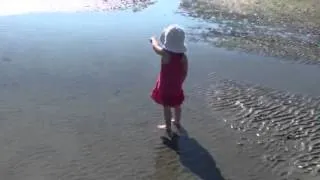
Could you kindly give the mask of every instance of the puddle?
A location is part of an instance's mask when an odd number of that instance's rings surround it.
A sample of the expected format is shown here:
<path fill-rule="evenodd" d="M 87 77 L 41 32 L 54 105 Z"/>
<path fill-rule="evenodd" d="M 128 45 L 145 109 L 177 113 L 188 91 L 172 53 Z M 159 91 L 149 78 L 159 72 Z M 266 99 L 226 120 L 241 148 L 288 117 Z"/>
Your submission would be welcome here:
<path fill-rule="evenodd" d="M 25 100 L 25 106 L 33 110 L 30 114 L 44 113 L 31 108 L 49 103 L 52 111 L 59 108 L 59 112 L 51 113 L 57 116 L 61 113 L 61 119 L 71 116 L 67 113 L 81 114 L 85 117 L 76 116 L 74 121 L 65 120 L 62 123 L 84 132 L 89 131 L 85 127 L 90 128 L 88 121 L 82 122 L 81 118 L 90 120 L 99 119 L 97 111 L 107 112 L 109 117 L 116 116 L 115 120 L 111 119 L 108 125 L 113 125 L 106 131 L 92 132 L 88 136 L 112 132 L 117 135 L 103 134 L 111 141 L 118 140 L 123 127 L 133 127 L 139 129 L 128 134 L 121 134 L 121 141 L 109 158 L 117 154 L 119 149 L 129 149 L 133 147 L 140 147 L 139 138 L 150 138 L 143 125 L 147 124 L 151 121 L 144 122 L 146 115 L 155 116 L 158 122 L 161 118 L 151 113 L 142 114 L 140 107 L 149 108 L 150 104 L 147 92 L 151 87 L 158 70 L 159 61 L 150 48 L 149 37 L 153 35 L 159 35 L 163 27 L 172 23 L 178 23 L 185 27 L 191 39 L 193 35 L 206 28 L 217 28 L 222 26 L 218 23 L 211 23 L 191 17 L 185 17 L 179 8 L 179 2 L 170 0 L 160 0 L 156 3 L 149 5 L 141 11 L 133 12 L 131 8 L 123 11 L 75 12 L 62 12 L 32 13 L 21 15 L 0 16 L 0 80 L 3 85 L 1 91 L 6 95 L 2 97 L 4 104 L 10 102 L 18 104 Z M 212 46 L 202 42 L 188 41 L 190 65 L 190 74 L 187 86 L 207 81 L 214 84 L 207 75 L 212 73 L 223 79 L 230 79 L 237 82 L 249 82 L 249 87 L 263 86 L 281 91 L 279 96 L 286 93 L 291 94 L 303 94 L 312 99 L 312 104 L 320 94 L 320 84 L 316 82 L 320 77 L 319 67 L 289 62 L 282 59 L 254 55 Z M 230 106 L 223 106 L 227 110 L 236 103 L 243 103 L 254 104 L 269 110 L 268 104 L 259 104 L 259 95 L 264 91 L 249 94 L 253 97 L 247 97 L 247 86 L 243 87 L 240 83 L 226 83 L 207 90 L 213 92 L 219 89 L 225 93 L 220 95 L 230 99 L 235 89 L 239 89 L 240 94 Z M 123 155 L 117 160 L 123 169 L 129 169 L 126 162 L 137 153 L 149 150 L 151 139 L 143 139 L 146 145 L 136 151 L 125 151 L 132 156 Z M 320 160 L 311 156 L 312 163 L 305 164 L 309 157 L 291 156 L 298 160 L 296 164 L 304 169 L 309 169 L 313 172 L 318 170 L 314 162 Z M 310 136 L 316 136 L 310 142 L 313 149 L 312 153 L 318 153 L 318 134 L 314 129 L 304 124 L 300 126 L 310 132 Z M 309 115 L 302 114 L 300 119 L 294 119 L 300 123 L 309 122 L 313 123 L 318 114 L 309 114 L 317 110 L 311 105 L 307 110 Z M 86 156 L 91 159 L 98 158 L 92 155 L 101 155 L 101 159 L 105 159 L 99 148 L 94 149 L 89 145 L 85 148 L 92 149 L 93 154 Z M 276 106 L 283 102 L 267 93 L 265 98 Z M 242 36 L 242 32 L 230 29 L 225 32 L 215 31 L 215 35 L 219 33 Z M 306 39 L 295 34 L 279 34 L 279 36 L 291 37 L 300 41 Z M 145 168 L 151 166 L 141 163 L 141 173 L 134 172 L 136 176 L 145 173 Z M 106 172 L 118 176 L 119 170 L 115 166 L 111 166 L 116 168 Z M 291 128 L 294 137 L 299 133 L 304 133 L 295 128 Z M 110 90 L 114 96 L 110 96 L 107 101 L 99 96 L 105 97 Z M 209 97 L 209 104 L 221 96 L 213 96 Z M 213 119 L 207 118 L 211 120 L 196 123 L 205 126 Z M 258 33 L 263 32 L 264 27 L 256 27 Z M 294 100 L 302 104 L 309 99 Z M 126 122 L 119 127 L 118 118 Z M 194 118 L 199 118 L 203 113 L 197 112 Z M 123 173 L 131 178 L 129 170 Z M 187 175 L 182 179 L 193 179 Z M 291 117 L 295 112 L 285 114 Z M 141 162 L 136 158 L 131 162 Z M 244 102 L 240 101 L 241 98 L 247 98 Z M 90 142 L 93 146 L 100 143 Z M 53 103 L 57 103 L 59 107 L 54 107 Z M 287 128 L 281 124 L 278 128 Z M 279 159 L 271 157 L 277 163 Z M 293 109 L 299 113 L 301 109 Z M 137 126 L 134 121 L 142 125 Z M 105 147 L 105 151 L 112 151 Z M 268 155 L 266 162 L 271 158 Z M 80 122 L 84 124 L 71 124 Z M 179 167 L 176 162 L 174 167 Z M 73 170 L 78 173 L 78 168 Z M 201 27 L 200 30 L 193 27 Z M 312 42 L 312 38 L 306 40 Z M 134 141 L 132 137 L 138 137 Z M 85 113 L 94 114 L 90 116 Z"/>
<path fill-rule="evenodd" d="M 67 3 L 62 0 L 13 0 L 10 1 L 2 0 L 4 2 L 0 8 L 0 15 L 3 16 L 24 14 L 35 13 L 62 12 L 68 12 L 73 13 L 71 12 L 92 11 L 104 11 L 117 10 L 132 9 L 133 11 L 137 11 L 141 10 L 154 3 L 154 1 L 146 0 L 72 0 Z"/>

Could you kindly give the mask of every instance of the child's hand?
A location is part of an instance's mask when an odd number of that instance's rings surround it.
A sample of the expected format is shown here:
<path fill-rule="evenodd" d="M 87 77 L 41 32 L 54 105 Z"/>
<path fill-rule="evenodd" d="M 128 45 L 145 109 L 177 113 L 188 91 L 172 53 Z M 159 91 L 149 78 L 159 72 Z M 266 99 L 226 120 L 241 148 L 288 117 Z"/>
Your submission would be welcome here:
<path fill-rule="evenodd" d="M 161 46 L 160 46 L 158 41 L 155 36 L 152 36 L 149 40 L 152 45 L 153 48 L 156 53 L 162 56 L 164 55 L 164 52 Z"/>
<path fill-rule="evenodd" d="M 150 41 L 150 43 L 156 42 L 156 40 L 155 36 L 153 36 L 149 39 Z"/>

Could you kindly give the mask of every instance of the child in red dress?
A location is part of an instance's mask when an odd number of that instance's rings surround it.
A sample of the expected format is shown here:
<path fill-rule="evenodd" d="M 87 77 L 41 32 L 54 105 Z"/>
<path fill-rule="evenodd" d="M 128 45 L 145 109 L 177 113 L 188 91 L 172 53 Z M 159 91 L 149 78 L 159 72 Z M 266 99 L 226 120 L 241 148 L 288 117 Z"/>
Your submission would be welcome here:
<path fill-rule="evenodd" d="M 159 74 L 154 88 L 152 91 L 151 98 L 157 103 L 163 106 L 163 110 L 166 128 L 168 134 L 171 134 L 171 130 L 172 108 L 174 111 L 174 119 L 173 123 L 178 129 L 180 128 L 181 112 L 181 106 L 184 100 L 183 84 L 187 76 L 188 70 L 188 60 L 186 54 L 185 56 L 186 49 L 184 41 L 185 41 L 185 33 L 181 27 L 177 25 L 169 25 L 162 33 L 160 39 L 161 45 L 154 36 L 151 39 L 152 46 L 155 53 L 161 56 L 161 70 Z"/>

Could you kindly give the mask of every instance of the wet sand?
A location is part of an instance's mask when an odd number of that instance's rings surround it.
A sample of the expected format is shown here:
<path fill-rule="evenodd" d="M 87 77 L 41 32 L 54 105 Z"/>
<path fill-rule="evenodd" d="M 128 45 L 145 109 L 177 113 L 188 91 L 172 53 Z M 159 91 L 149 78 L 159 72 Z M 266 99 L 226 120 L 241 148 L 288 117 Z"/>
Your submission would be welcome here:
<path fill-rule="evenodd" d="M 229 124 L 232 129 L 236 129 L 242 132 L 250 132 L 257 136 L 256 143 L 262 145 L 266 151 L 262 157 L 264 162 L 270 167 L 285 177 L 290 176 L 297 171 L 309 173 L 316 175 L 320 172 L 319 164 L 320 122 L 319 110 L 320 106 L 319 99 L 301 95 L 296 95 L 285 92 L 281 92 L 266 88 L 260 87 L 229 81 L 221 81 L 214 84 L 208 92 L 208 103 L 212 105 L 213 109 L 223 112 L 223 120 Z M 238 144 L 242 146 L 252 142 L 245 138 Z"/>
<path fill-rule="evenodd" d="M 300 1 L 292 0 L 282 0 L 278 1 L 272 0 L 214 0 L 182 0 L 181 9 L 186 16 L 198 17 L 212 23 L 207 26 L 192 27 L 198 29 L 192 35 L 194 41 L 204 41 L 218 47 L 222 47 L 235 50 L 267 56 L 281 57 L 283 59 L 299 61 L 300 63 L 311 64 L 319 64 L 320 60 L 319 42 L 320 38 L 319 34 L 320 24 L 319 20 L 320 10 L 317 0 L 304 0 Z"/>
<path fill-rule="evenodd" d="M 183 111 L 183 123 L 186 132 L 179 138 L 169 141 L 160 138 L 164 133 L 156 127 L 162 120 L 161 109 L 150 100 L 149 96 L 159 69 L 158 58 L 152 51 L 148 42 L 150 36 L 159 33 L 164 25 L 175 22 L 187 26 L 204 23 L 173 12 L 178 8 L 178 4 L 164 0 L 136 13 L 130 11 L 112 12 L 50 13 L 0 17 L 0 56 L 2 60 L 0 64 L 0 90 L 2 95 L 0 99 L 1 137 L 0 176 L 7 180 L 68 179 L 245 179 L 316 179 L 319 163 L 318 148 L 319 86 L 314 80 L 320 77 L 319 67 L 290 63 L 276 59 L 245 54 L 212 47 L 201 43 L 188 43 L 190 62 L 190 75 L 185 86 L 187 98 Z"/>

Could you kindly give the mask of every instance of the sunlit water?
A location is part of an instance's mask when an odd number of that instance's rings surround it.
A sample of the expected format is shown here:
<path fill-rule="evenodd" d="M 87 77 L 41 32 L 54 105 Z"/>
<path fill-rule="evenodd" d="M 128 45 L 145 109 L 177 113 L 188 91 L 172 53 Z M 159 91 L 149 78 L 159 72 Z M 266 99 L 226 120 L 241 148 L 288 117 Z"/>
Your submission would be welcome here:
<path fill-rule="evenodd" d="M 13 15 L 33 13 L 56 12 L 67 12 L 90 11 L 96 11 L 116 9 L 128 6 L 129 5 L 134 5 L 140 1 L 134 0 L 121 0 L 123 1 L 115 0 L 106 0 L 108 1 L 102 0 L 69 0 L 67 3 L 63 0 L 9 0 L 11 1 L 5 0 L 1 0 L 0 15 Z"/>
<path fill-rule="evenodd" d="M 247 83 L 260 86 L 280 90 L 279 94 L 288 92 L 290 94 L 300 93 L 314 98 L 320 95 L 320 86 L 317 80 L 320 76 L 319 67 L 296 64 L 276 59 L 251 55 L 212 47 L 202 43 L 188 43 L 190 66 L 190 74 L 186 87 L 187 99 L 184 121 L 189 132 L 189 137 L 181 141 L 181 147 L 192 147 L 205 155 L 201 157 L 193 155 L 198 153 L 186 151 L 179 156 L 175 152 L 161 146 L 159 138 L 160 131 L 155 128 L 161 117 L 161 113 L 148 97 L 159 69 L 158 59 L 151 50 L 148 38 L 153 35 L 159 35 L 163 27 L 171 23 L 178 23 L 186 27 L 187 32 L 189 27 L 198 26 L 206 23 L 199 20 L 185 17 L 177 13 L 178 1 L 163 0 L 142 11 L 134 13 L 130 10 L 113 12 L 69 12 L 29 13 L 22 15 L 6 15 L 0 17 L 0 56 L 1 114 L 1 141 L 3 153 L 0 157 L 2 177 L 9 179 L 38 179 L 42 177 L 68 179 L 104 179 L 109 176 L 113 179 L 129 179 L 133 177 L 149 179 L 166 179 L 170 177 L 185 179 L 216 177 L 218 173 L 208 174 L 191 165 L 205 159 L 209 160 L 203 166 L 210 169 L 216 169 L 214 160 L 226 177 L 248 179 L 270 179 L 269 171 L 256 165 L 260 163 L 259 158 L 250 159 L 252 154 L 265 151 L 248 149 L 239 154 L 242 150 L 236 145 L 238 134 L 229 129 L 220 118 L 211 115 L 211 105 L 220 96 L 211 85 L 222 79 L 234 80 L 240 84 Z M 226 94 L 221 96 L 232 99 L 226 103 L 236 103 L 238 99 L 231 97 L 233 91 L 244 87 L 227 83 L 222 86 Z M 240 93 L 239 98 L 246 97 Z M 230 154 L 226 158 L 225 151 Z M 218 85 L 216 90 L 222 89 Z"/>

